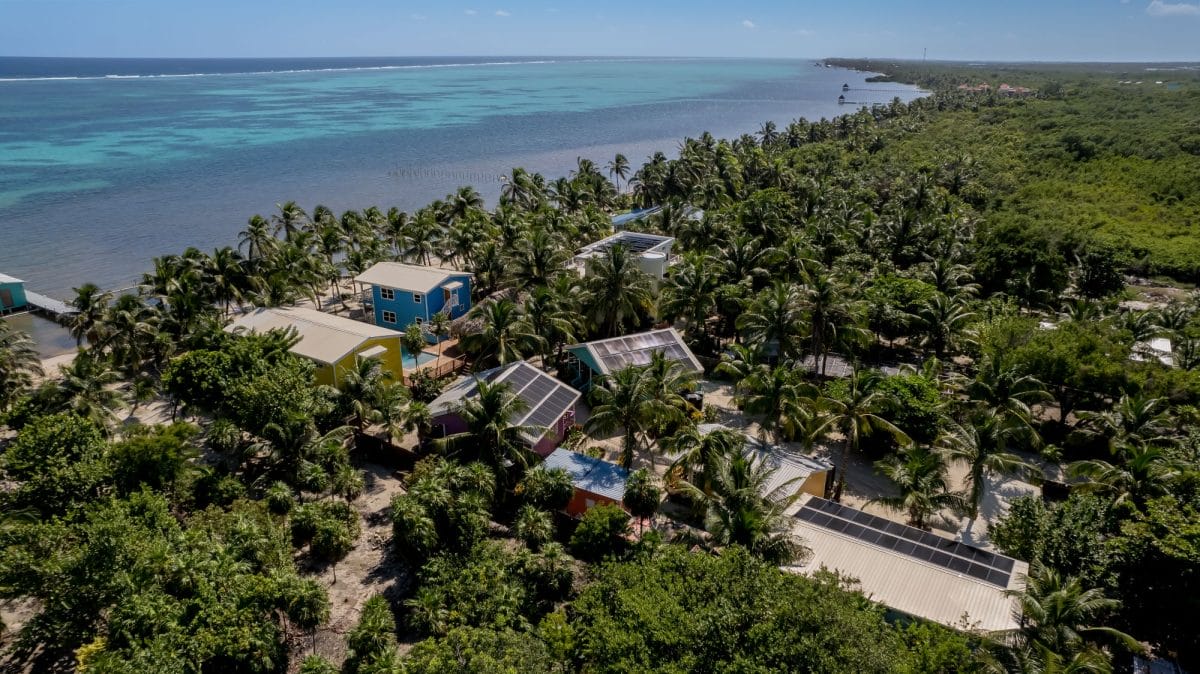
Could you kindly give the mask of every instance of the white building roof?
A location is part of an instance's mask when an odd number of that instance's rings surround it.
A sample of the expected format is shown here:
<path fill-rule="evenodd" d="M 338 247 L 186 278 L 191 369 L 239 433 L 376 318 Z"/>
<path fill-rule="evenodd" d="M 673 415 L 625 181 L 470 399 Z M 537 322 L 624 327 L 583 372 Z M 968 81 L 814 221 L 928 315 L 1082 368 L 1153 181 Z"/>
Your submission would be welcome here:
<path fill-rule="evenodd" d="M 1005 592 L 1023 589 L 1029 564 L 889 521 L 840 505 L 841 515 L 833 514 L 828 501 L 805 495 L 800 500 L 803 509 L 793 519 L 793 530 L 813 553 L 802 566 L 786 567 L 790 572 L 809 573 L 824 567 L 855 579 L 868 597 L 897 611 L 956 628 L 966 628 L 992 632 L 1017 630 L 1016 601 Z M 854 517 L 854 523 L 845 519 L 846 514 Z"/>
<path fill-rule="evenodd" d="M 400 337 L 401 333 L 381 327 L 305 308 L 292 307 L 282 308 L 257 308 L 236 318 L 224 331 L 231 333 L 240 330 L 262 333 L 275 329 L 285 329 L 292 327 L 297 330 L 300 340 L 291 350 L 295 354 L 326 364 L 335 364 L 353 351 L 368 339 L 380 337 Z"/>
<path fill-rule="evenodd" d="M 1 273 L 0 274 L 0 283 L 24 283 L 24 281 L 20 279 Z"/>
<path fill-rule="evenodd" d="M 789 487 L 778 494 L 782 498 L 789 498 L 801 489 L 805 480 L 813 474 L 832 470 L 831 466 L 810 458 L 787 453 L 748 434 L 744 434 L 746 441 L 744 453 L 757 463 L 763 463 L 775 470 L 766 486 L 766 491 L 770 493 L 785 486 Z M 721 424 L 698 424 L 697 429 L 704 435 L 719 430 L 733 430 Z"/>
<path fill-rule="evenodd" d="M 470 273 L 441 268 L 406 264 L 397 262 L 385 261 L 374 264 L 353 280 L 365 284 L 417 292 L 426 292 L 440 286 L 449 279 L 456 276 L 471 276 Z"/>
<path fill-rule="evenodd" d="M 581 263 L 587 259 L 601 255 L 610 248 L 619 245 L 625 246 L 632 255 L 641 256 L 652 254 L 669 255 L 675 239 L 671 237 L 627 231 L 621 231 L 613 235 L 583 247 L 575 257 L 576 263 Z"/>
<path fill-rule="evenodd" d="M 508 421 L 513 425 L 527 425 L 542 429 L 551 429 L 567 411 L 572 409 L 581 396 L 580 392 L 524 361 L 518 361 L 508 365 L 462 377 L 445 389 L 428 407 L 431 416 L 436 417 L 457 412 L 464 400 L 477 395 L 479 380 L 494 383 L 501 382 L 507 384 L 513 393 L 525 403 L 525 409 Z M 528 433 L 524 436 L 528 442 L 535 443 L 542 437 L 542 433 Z"/>

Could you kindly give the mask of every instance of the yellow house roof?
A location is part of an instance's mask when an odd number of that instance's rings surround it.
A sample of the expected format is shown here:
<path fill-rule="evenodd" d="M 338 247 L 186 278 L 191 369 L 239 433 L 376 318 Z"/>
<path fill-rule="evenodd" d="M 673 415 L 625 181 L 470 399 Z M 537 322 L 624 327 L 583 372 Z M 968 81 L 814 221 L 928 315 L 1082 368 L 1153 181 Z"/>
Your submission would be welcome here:
<path fill-rule="evenodd" d="M 374 325 L 305 308 L 288 307 L 284 308 L 257 308 L 236 318 L 224 331 L 231 332 L 241 330 L 262 333 L 275 329 L 295 328 L 301 340 L 290 350 L 295 354 L 323 363 L 332 365 L 337 363 L 370 339 L 384 337 L 399 337 L 401 333 Z"/>

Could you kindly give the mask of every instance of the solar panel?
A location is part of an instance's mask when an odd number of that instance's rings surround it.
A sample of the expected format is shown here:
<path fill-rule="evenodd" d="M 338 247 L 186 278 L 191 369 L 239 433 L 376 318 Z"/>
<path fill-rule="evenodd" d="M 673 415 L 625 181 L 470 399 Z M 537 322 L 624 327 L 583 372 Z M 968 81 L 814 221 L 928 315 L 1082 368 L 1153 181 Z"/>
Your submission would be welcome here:
<path fill-rule="evenodd" d="M 797 518 L 809 523 L 912 558 L 1001 587 L 1007 587 L 1015 561 L 1010 558 L 999 555 L 911 527 L 905 526 L 877 516 L 823 499 L 812 497 L 796 514 Z"/>

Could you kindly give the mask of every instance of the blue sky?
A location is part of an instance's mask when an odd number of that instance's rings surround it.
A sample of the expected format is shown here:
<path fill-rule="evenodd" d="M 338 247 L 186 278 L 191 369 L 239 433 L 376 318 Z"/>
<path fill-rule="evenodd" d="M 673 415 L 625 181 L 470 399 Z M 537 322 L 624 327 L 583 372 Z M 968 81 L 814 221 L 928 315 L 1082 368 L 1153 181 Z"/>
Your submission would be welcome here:
<path fill-rule="evenodd" d="M 880 56 L 920 59 L 924 47 L 932 59 L 1045 60 L 1200 60 L 1200 0 L 932 0 L 928 1 L 876 0 L 821 1 L 603 0 L 596 2 L 545 0 L 465 0 L 461 2 L 416 2 L 369 0 L 0 0 L 0 54 L 40 56 L 199 56 L 593 55 L 818 57 L 829 56 Z"/>

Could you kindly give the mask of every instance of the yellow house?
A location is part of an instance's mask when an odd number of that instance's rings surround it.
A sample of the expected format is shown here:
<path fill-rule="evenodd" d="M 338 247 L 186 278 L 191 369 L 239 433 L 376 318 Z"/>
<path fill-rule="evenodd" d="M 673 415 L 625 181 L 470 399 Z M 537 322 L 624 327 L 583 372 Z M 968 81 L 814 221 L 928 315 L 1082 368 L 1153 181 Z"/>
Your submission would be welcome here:
<path fill-rule="evenodd" d="M 403 381 L 401 332 L 309 309 L 292 308 L 257 308 L 236 318 L 224 331 L 233 333 L 242 331 L 264 333 L 273 329 L 294 328 L 301 340 L 290 351 L 317 364 L 316 379 L 319 384 L 338 386 L 346 373 L 355 367 L 357 359 L 375 358 L 380 362 L 382 371 L 398 381 Z"/>

